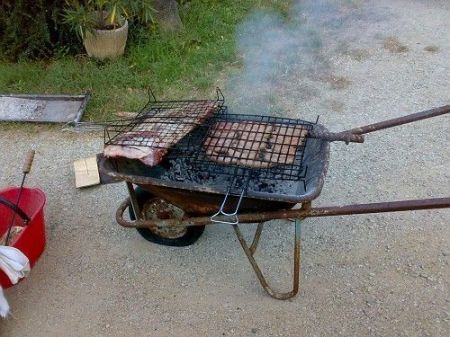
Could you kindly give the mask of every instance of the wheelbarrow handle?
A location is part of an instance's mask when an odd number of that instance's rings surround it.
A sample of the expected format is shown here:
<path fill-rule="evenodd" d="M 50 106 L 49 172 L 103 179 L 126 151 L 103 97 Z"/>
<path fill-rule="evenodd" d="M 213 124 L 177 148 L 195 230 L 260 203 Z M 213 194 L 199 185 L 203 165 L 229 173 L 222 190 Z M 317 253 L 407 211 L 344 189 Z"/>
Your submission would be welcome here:
<path fill-rule="evenodd" d="M 393 127 L 417 121 L 445 114 L 450 113 L 450 105 L 446 105 L 440 107 L 408 115 L 376 123 L 360 127 L 355 128 L 347 131 L 340 132 L 344 134 L 348 133 L 352 133 L 356 135 L 361 135 L 372 132 Z"/>
<path fill-rule="evenodd" d="M 0 197 L 0 204 L 2 204 L 14 211 L 17 214 L 26 222 L 29 222 L 30 220 L 29 216 L 18 206 L 14 204 L 10 201 L 1 196 Z"/>

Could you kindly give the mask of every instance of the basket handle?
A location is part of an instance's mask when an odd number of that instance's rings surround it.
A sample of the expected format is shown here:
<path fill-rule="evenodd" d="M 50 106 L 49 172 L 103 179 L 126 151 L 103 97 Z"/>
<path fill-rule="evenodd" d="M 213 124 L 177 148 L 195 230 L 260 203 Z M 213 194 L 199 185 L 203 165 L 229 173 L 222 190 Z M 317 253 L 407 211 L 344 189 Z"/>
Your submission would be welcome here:
<path fill-rule="evenodd" d="M 357 135 L 361 135 L 376 131 L 385 129 L 417 121 L 438 116 L 445 114 L 450 113 L 450 105 L 446 105 L 440 107 L 416 113 L 392 119 L 387 120 L 380 122 L 356 128 L 342 132 L 340 133 L 351 133 Z"/>
<path fill-rule="evenodd" d="M 327 141 L 342 141 L 348 144 L 349 142 L 362 143 L 364 142 L 364 135 L 354 134 L 350 132 L 344 132 L 336 133 L 324 131 L 311 130 L 308 134 L 309 138 L 314 138 L 321 139 Z"/>
<path fill-rule="evenodd" d="M 27 223 L 31 220 L 29 217 L 21 208 L 14 204 L 10 201 L 1 196 L 0 197 L 0 204 L 2 204 L 14 211 L 17 214 Z"/>

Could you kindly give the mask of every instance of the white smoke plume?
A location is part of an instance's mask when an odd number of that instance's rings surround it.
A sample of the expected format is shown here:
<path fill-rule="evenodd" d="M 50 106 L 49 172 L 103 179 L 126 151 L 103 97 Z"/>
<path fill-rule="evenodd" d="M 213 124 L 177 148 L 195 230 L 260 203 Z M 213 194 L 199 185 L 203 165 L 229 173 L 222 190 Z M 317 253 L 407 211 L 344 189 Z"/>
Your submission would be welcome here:
<path fill-rule="evenodd" d="M 386 13 L 378 13 L 371 1 L 345 0 L 300 0 L 295 2 L 287 17 L 275 12 L 259 11 L 251 13 L 245 21 L 237 29 L 237 47 L 242 67 L 229 78 L 226 89 L 228 104 L 233 112 L 238 113 L 284 115 L 283 106 L 278 102 L 282 94 L 295 94 L 299 99 L 306 100 L 317 95 L 324 83 L 345 86 L 346 82 L 340 78 L 333 78 L 335 72 L 331 64 L 332 51 L 341 48 L 344 52 L 355 39 L 361 39 L 361 32 L 368 21 L 381 20 Z"/>

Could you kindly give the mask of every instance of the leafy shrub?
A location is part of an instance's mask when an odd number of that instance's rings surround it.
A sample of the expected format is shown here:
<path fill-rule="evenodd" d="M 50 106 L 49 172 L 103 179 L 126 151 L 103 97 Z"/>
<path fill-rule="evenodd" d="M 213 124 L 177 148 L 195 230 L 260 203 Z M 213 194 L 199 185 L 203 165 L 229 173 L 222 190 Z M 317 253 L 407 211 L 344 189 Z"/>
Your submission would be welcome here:
<path fill-rule="evenodd" d="M 57 54 L 73 54 L 83 50 L 79 37 L 75 34 L 71 27 L 63 18 L 69 2 L 64 0 L 0 0 L 0 59 L 15 61 L 23 58 L 30 59 L 43 59 L 51 57 Z M 149 6 L 149 1 L 135 0 L 127 0 L 128 8 L 131 8 L 129 20 L 133 26 L 134 34 L 139 35 L 139 31 L 146 30 L 151 18 L 147 17 L 149 9 L 145 6 Z M 84 6 L 91 1 L 87 0 L 80 0 L 79 3 Z"/>
<path fill-rule="evenodd" d="M 66 0 L 66 5 L 63 9 L 63 22 L 71 26 L 73 31 L 80 35 L 81 39 L 85 35 L 86 31 L 91 31 L 95 29 L 115 29 L 123 25 L 123 19 L 145 25 L 150 24 L 153 20 L 153 15 L 154 10 L 152 6 L 152 0 L 86 0 L 82 1 L 78 0 Z"/>
<path fill-rule="evenodd" d="M 2 0 L 0 6 L 0 48 L 3 58 L 15 61 L 21 58 L 47 58 L 53 55 L 57 50 L 74 51 L 80 48 L 79 44 L 75 43 L 76 38 L 67 26 L 63 25 L 61 20 L 62 10 L 65 0 Z"/>

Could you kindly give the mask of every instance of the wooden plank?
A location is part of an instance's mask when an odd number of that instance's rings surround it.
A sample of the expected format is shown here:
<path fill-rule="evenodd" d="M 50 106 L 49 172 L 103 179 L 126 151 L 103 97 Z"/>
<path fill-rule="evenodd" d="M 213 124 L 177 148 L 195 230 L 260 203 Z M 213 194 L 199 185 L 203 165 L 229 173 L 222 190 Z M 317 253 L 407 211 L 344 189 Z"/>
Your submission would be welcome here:
<path fill-rule="evenodd" d="M 85 187 L 99 184 L 100 180 L 97 163 L 96 157 L 91 157 L 84 159 L 78 160 L 74 162 L 75 179 L 75 183 L 77 188 Z"/>

